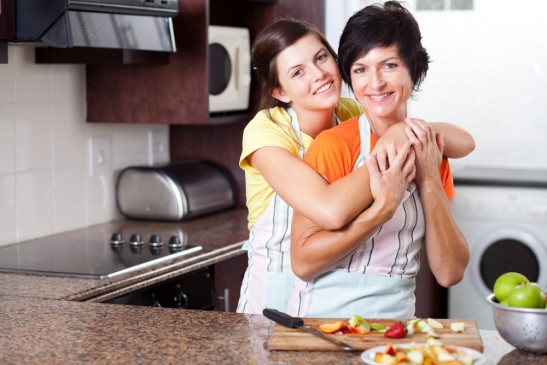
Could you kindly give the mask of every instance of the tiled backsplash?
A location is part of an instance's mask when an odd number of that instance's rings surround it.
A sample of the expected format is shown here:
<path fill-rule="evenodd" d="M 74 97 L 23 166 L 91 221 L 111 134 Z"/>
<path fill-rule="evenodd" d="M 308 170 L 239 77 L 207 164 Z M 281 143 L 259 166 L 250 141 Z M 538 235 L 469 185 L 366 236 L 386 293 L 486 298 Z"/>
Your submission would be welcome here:
<path fill-rule="evenodd" d="M 29 45 L 9 45 L 8 50 L 9 63 L 0 65 L 0 245 L 21 241 L 110 221 L 121 217 L 115 205 L 114 186 L 117 172 L 128 165 L 149 165 L 149 135 L 153 130 L 168 150 L 169 129 L 167 125 L 87 123 L 85 119 L 85 67 L 81 65 L 60 65 L 38 64 L 34 62 L 34 47 Z M 89 139 L 93 137 L 106 137 L 110 145 L 110 172 L 102 175 L 91 176 L 89 172 Z M 156 163 L 169 162 L 167 151 Z"/>

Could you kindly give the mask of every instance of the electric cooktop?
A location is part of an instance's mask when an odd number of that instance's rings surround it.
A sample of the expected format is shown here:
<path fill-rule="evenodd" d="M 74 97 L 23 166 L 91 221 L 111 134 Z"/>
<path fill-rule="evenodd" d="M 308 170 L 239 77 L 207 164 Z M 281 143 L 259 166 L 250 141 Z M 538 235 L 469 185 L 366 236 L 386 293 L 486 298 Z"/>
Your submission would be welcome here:
<path fill-rule="evenodd" d="M 188 245 L 185 241 L 184 236 L 174 235 L 168 237 L 165 243 L 158 234 L 152 234 L 146 242 L 140 234 L 135 233 L 125 237 L 120 232 L 114 232 L 109 239 L 94 238 L 90 237 L 86 238 L 57 235 L 0 247 L 0 272 L 8 272 L 29 273 L 60 276 L 70 276 L 96 278 L 100 279 L 115 276 L 142 269 L 169 260 L 191 254 L 202 249 L 200 245 Z"/>

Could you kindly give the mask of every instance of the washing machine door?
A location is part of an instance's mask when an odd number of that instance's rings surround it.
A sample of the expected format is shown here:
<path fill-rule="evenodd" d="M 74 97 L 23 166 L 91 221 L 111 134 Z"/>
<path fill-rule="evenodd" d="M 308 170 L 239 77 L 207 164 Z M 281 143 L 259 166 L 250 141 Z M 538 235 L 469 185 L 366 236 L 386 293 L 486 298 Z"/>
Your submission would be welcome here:
<path fill-rule="evenodd" d="M 547 261 L 547 247 L 542 243 L 541 239 L 521 226 L 506 226 L 493 229 L 482 236 L 472 250 L 469 266 L 471 269 L 469 273 L 472 277 L 472 281 L 475 285 L 477 290 L 485 297 L 493 292 L 493 287 L 496 279 L 502 274 L 511 271 L 518 272 L 524 275 L 532 282 L 536 282 L 545 287 L 547 283 L 547 271 L 545 265 Z"/>

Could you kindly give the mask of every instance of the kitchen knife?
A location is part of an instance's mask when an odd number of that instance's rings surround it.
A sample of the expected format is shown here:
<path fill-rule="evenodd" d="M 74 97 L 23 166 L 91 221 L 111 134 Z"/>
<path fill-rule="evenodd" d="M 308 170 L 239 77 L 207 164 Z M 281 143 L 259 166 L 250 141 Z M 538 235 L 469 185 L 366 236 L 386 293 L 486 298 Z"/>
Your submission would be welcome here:
<path fill-rule="evenodd" d="M 358 351 L 355 348 L 331 336 L 328 336 L 319 330 L 305 325 L 303 319 L 297 317 L 293 317 L 287 314 L 274 309 L 267 308 L 263 310 L 263 315 L 269 319 L 273 321 L 286 327 L 291 328 L 298 329 L 311 334 L 335 345 L 346 351 Z"/>

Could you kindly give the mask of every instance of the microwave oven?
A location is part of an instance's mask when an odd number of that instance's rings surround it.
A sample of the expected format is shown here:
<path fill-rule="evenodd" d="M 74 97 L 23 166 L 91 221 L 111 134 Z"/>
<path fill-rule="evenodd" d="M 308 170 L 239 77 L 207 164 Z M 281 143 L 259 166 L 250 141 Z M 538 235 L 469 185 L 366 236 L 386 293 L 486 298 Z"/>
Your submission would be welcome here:
<path fill-rule="evenodd" d="M 243 110 L 248 110 L 251 79 L 251 72 L 250 39 L 249 30 L 245 28 L 210 25 L 208 29 L 209 61 L 209 113 L 216 113 Z"/>

